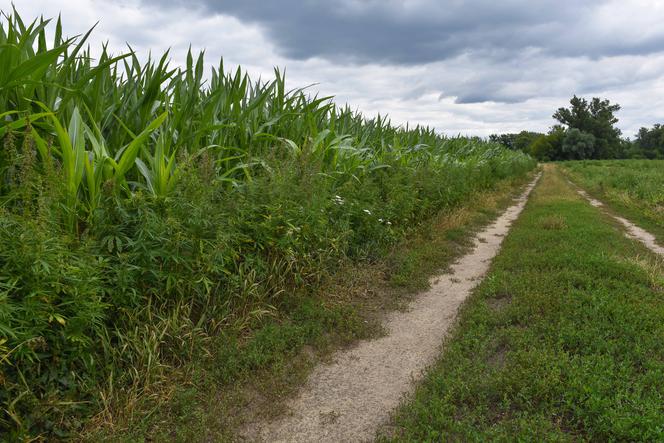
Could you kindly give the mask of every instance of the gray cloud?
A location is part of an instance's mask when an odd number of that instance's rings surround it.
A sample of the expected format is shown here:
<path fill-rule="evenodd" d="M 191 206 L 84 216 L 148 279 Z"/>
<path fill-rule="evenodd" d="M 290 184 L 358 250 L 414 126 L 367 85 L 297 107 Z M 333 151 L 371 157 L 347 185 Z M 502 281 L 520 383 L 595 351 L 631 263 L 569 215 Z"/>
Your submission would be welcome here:
<path fill-rule="evenodd" d="M 604 97 L 621 104 L 619 127 L 629 136 L 641 127 L 664 122 L 664 44 L 660 44 L 664 33 L 664 3 L 658 0 L 613 0 L 586 2 L 503 0 L 496 5 L 487 1 L 379 0 L 341 0 L 325 2 L 282 0 L 257 1 L 163 0 L 50 0 L 22 0 L 16 5 L 25 17 L 56 16 L 61 12 L 68 35 L 83 33 L 97 21 L 101 21 L 93 36 L 93 50 L 106 40 L 116 54 L 124 49 L 127 41 L 144 59 L 150 50 L 156 55 L 170 47 L 173 66 L 183 63 L 190 43 L 196 51 L 205 49 L 208 65 L 216 65 L 222 55 L 228 70 L 240 65 L 254 77 L 271 78 L 273 65 L 286 68 L 289 88 L 317 84 L 309 90 L 322 96 L 334 95 L 339 104 L 347 103 L 369 116 L 388 113 L 395 123 L 427 124 L 447 134 L 487 135 L 492 133 L 547 129 L 553 122 L 551 115 L 556 108 L 567 105 L 572 94 Z M 0 11 L 11 7 L 11 0 L 0 0 Z"/>
<path fill-rule="evenodd" d="M 602 26 L 595 26 L 596 18 L 609 3 L 605 0 L 578 1 L 574 0 L 504 0 L 443 1 L 429 0 L 287 0 L 273 1 L 251 0 L 195 0 L 192 2 L 208 11 L 235 16 L 243 21 L 260 24 L 285 57 L 296 59 L 319 57 L 350 63 L 423 64 L 467 54 L 487 58 L 508 58 L 524 50 L 535 48 L 552 56 L 585 56 L 593 58 L 620 55 L 647 54 L 664 50 L 664 32 L 608 34 Z M 627 17 L 622 17 L 626 27 L 632 25 Z M 182 0 L 167 0 L 173 3 L 184 4 Z"/>

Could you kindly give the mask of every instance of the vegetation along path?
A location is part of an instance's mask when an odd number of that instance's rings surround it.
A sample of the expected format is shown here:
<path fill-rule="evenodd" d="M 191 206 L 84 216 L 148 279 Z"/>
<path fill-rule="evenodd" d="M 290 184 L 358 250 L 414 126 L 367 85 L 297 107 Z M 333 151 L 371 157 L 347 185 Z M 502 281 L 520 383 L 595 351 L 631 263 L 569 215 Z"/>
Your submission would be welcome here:
<path fill-rule="evenodd" d="M 420 378 L 421 373 L 437 356 L 444 336 L 454 321 L 457 310 L 487 270 L 512 222 L 516 219 L 524 207 L 530 192 L 538 181 L 539 175 L 527 188 L 519 200 L 491 225 L 476 236 L 474 249 L 451 267 L 451 272 L 435 279 L 430 289 L 415 300 L 408 311 L 393 313 L 386 322 L 387 335 L 379 339 L 363 342 L 357 347 L 337 353 L 330 364 L 321 366 L 315 370 L 299 395 L 289 404 L 291 413 L 273 422 L 256 426 L 246 432 L 250 440 L 261 439 L 272 441 L 358 441 L 372 438 L 381 424 L 387 421 L 391 412 L 410 389 L 414 379 Z"/>
<path fill-rule="evenodd" d="M 655 237 L 657 244 L 664 247 L 664 160 L 635 160 L 604 160 L 567 162 L 558 164 L 560 171 L 570 180 L 600 202 L 609 213 L 619 215 L 646 230 Z"/>
<path fill-rule="evenodd" d="M 622 224 L 626 229 L 625 235 L 641 242 L 649 249 L 657 254 L 664 255 L 664 247 L 658 245 L 655 236 L 647 231 L 631 222 L 625 218 L 616 215 L 610 214 L 613 218 Z M 598 200 L 591 197 L 587 192 L 580 188 L 577 188 L 577 192 L 586 199 L 587 199 L 592 206 L 599 208 L 603 208 L 604 204 Z M 571 182 L 572 185 L 575 185 Z"/>

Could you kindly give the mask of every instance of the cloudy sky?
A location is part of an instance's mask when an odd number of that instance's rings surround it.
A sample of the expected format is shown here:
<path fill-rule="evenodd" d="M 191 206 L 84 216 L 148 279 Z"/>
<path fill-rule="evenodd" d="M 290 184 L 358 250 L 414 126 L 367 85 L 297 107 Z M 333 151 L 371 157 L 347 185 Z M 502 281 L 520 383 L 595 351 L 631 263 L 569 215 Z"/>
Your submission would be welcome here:
<path fill-rule="evenodd" d="M 208 63 L 216 64 L 222 55 L 228 69 L 241 65 L 254 76 L 271 77 L 274 65 L 286 69 L 289 87 L 316 84 L 311 89 L 369 114 L 389 114 L 395 123 L 411 122 L 433 126 L 443 133 L 484 135 L 525 129 L 543 131 L 554 123 L 551 116 L 557 107 L 564 106 L 573 94 L 607 98 L 622 105 L 619 125 L 625 134 L 631 136 L 640 127 L 664 121 L 664 0 L 471 0 L 114 0 L 17 0 L 13 1 L 24 19 L 62 15 L 66 35 L 75 35 L 100 22 L 91 40 L 95 46 L 107 41 L 116 54 L 125 50 L 128 42 L 142 57 L 171 48 L 172 64 L 182 63 L 190 43 L 195 51 L 205 50 Z M 6 12 L 11 6 L 10 0 L 0 0 L 0 9 Z"/>

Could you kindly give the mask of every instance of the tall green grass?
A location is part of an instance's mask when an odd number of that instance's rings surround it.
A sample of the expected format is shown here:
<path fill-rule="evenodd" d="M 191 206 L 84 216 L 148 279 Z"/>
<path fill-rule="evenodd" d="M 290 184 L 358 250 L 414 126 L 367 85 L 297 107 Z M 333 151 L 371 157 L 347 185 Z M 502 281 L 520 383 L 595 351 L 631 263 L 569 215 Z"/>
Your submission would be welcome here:
<path fill-rule="evenodd" d="M 371 259 L 397 240 L 414 225 L 440 211 L 458 205 L 502 179 L 523 175 L 535 166 L 531 157 L 476 138 L 445 138 L 429 128 L 393 126 L 385 117 L 367 118 L 324 97 L 311 96 L 305 89 L 288 89 L 279 69 L 271 81 L 253 81 L 241 70 L 226 72 L 222 62 L 205 77 L 203 55 L 188 54 L 186 66 L 170 67 L 167 54 L 143 62 L 132 52 L 114 57 L 103 47 L 93 54 L 86 45 L 90 33 L 71 39 L 65 38 L 59 18 L 49 41 L 46 20 L 25 23 L 15 11 L 2 18 L 0 35 L 0 136 L 3 144 L 0 171 L 0 430 L 10 439 L 66 436 L 78 429 L 85 418 L 105 408 L 118 394 L 140 396 L 172 367 L 188 362 L 195 353 L 206 352 L 209 338 L 226 328 L 242 328 L 279 305 L 282 293 L 298 287 L 312 287 L 346 260 Z"/>
<path fill-rule="evenodd" d="M 582 177 L 585 184 L 600 192 L 612 193 L 615 198 L 633 202 L 645 206 L 651 207 L 653 211 L 664 209 L 664 161 L 656 160 L 621 160 L 617 161 L 582 161 L 565 163 L 565 168 Z"/>
<path fill-rule="evenodd" d="M 564 164 L 565 170 L 571 173 L 574 180 L 616 210 L 651 232 L 657 237 L 659 241 L 664 242 L 664 160 L 610 160 L 608 161 L 588 161 L 568 162 Z"/>

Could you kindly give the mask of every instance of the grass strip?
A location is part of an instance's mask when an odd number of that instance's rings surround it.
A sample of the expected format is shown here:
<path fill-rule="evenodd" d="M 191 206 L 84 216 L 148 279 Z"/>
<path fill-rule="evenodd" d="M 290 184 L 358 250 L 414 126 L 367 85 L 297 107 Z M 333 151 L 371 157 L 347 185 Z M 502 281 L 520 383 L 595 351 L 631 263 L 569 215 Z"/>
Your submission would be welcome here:
<path fill-rule="evenodd" d="M 664 263 L 636 242 L 626 239 L 612 221 L 581 199 L 554 167 L 548 167 L 525 210 L 507 238 L 487 277 L 460 311 L 458 324 L 445 345 L 445 351 L 410 401 L 400 408 L 391 426 L 382 431 L 382 441 L 664 441 L 664 311 Z"/>
<path fill-rule="evenodd" d="M 626 218 L 654 235 L 659 243 L 664 245 L 664 160 L 599 160 L 597 161 L 584 161 L 566 162 L 562 164 L 564 173 L 575 183 L 581 186 L 595 198 L 601 201 L 612 211 Z"/>

